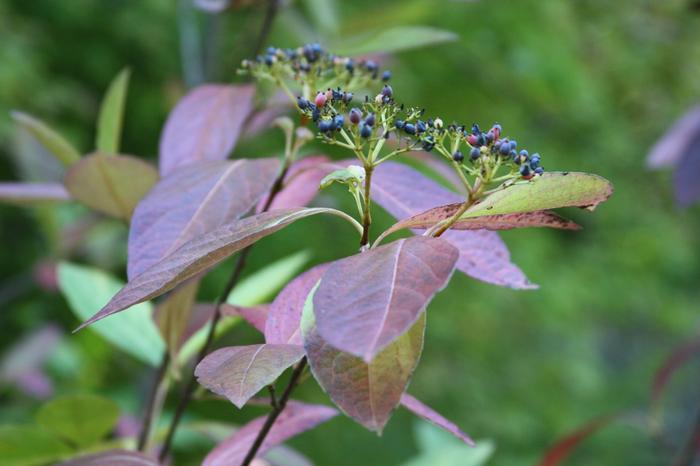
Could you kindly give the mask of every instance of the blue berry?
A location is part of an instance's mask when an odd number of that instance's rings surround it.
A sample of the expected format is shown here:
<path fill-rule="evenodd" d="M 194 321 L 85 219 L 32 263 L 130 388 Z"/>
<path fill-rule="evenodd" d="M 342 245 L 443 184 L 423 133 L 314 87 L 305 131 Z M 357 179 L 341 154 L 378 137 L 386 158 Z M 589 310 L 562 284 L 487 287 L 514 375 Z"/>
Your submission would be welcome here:
<path fill-rule="evenodd" d="M 513 140 L 511 141 L 510 142 L 510 149 L 513 150 L 517 148 L 517 141 Z"/>
<path fill-rule="evenodd" d="M 343 115 L 338 115 L 334 117 L 333 122 L 334 129 L 339 130 L 344 126 L 345 119 Z"/>
<path fill-rule="evenodd" d="M 529 165 L 525 164 L 522 164 L 519 170 L 520 174 L 524 177 L 527 177 L 531 175 Z"/>
<path fill-rule="evenodd" d="M 541 157 L 540 156 L 538 153 L 534 153 L 530 160 L 530 166 L 534 169 L 538 167 L 539 166 Z"/>
<path fill-rule="evenodd" d="M 519 155 L 527 158 L 529 156 L 529 152 L 526 150 L 524 149 L 519 152 Z M 538 154 L 534 154 L 533 157 L 535 156 L 539 157 L 539 155 Z"/>
<path fill-rule="evenodd" d="M 375 115 L 374 113 L 370 113 L 365 120 L 364 124 L 365 123 L 368 126 L 374 126 L 376 120 Z"/>
<path fill-rule="evenodd" d="M 277 50 L 275 47 L 268 47 L 267 49 L 267 53 L 268 55 L 272 55 L 276 54 Z"/>
<path fill-rule="evenodd" d="M 356 125 L 360 123 L 362 117 L 362 113 L 358 108 L 354 108 L 350 110 L 349 118 L 351 122 L 352 123 Z"/>
<path fill-rule="evenodd" d="M 433 136 L 428 135 L 422 142 L 422 146 L 425 151 L 429 152 L 433 149 L 435 145 L 435 141 L 433 137 Z"/>
<path fill-rule="evenodd" d="M 500 145 L 498 150 L 501 155 L 505 156 L 509 154 L 511 152 L 510 145 L 507 141 L 503 141 Z"/>
<path fill-rule="evenodd" d="M 458 150 L 452 154 L 452 156 L 453 160 L 457 162 L 461 162 L 464 160 L 464 156 L 462 152 Z"/>
<path fill-rule="evenodd" d="M 375 62 L 370 60 L 366 62 L 365 67 L 367 71 L 373 72 L 378 70 L 378 66 Z"/>
<path fill-rule="evenodd" d="M 320 120 L 318 123 L 318 128 L 320 132 L 325 133 L 332 130 L 333 128 L 333 121 L 329 120 Z"/>
<path fill-rule="evenodd" d="M 383 72 L 382 77 L 382 81 L 386 82 L 390 80 L 392 76 L 392 75 L 391 71 L 387 70 Z"/>
<path fill-rule="evenodd" d="M 368 138 L 372 135 L 372 131 L 371 127 L 365 124 L 362 124 L 360 128 L 360 134 L 362 138 Z"/>
<path fill-rule="evenodd" d="M 481 133 L 479 125 L 476 123 L 475 122 L 472 126 L 471 130 L 472 134 L 477 135 Z"/>
<path fill-rule="evenodd" d="M 427 128 L 425 122 L 419 120 L 416 125 L 416 129 L 418 133 L 422 133 L 426 131 Z"/>
<path fill-rule="evenodd" d="M 544 173 L 544 168 L 542 167 L 536 167 L 534 170 L 535 174 L 540 175 Z"/>
<path fill-rule="evenodd" d="M 415 125 L 410 123 L 406 123 L 403 127 L 404 130 L 407 134 L 414 135 L 416 134 L 416 127 Z"/>
<path fill-rule="evenodd" d="M 312 109 L 312 121 L 316 122 L 319 120 L 320 116 L 320 110 L 316 107 L 314 106 Z"/>
<path fill-rule="evenodd" d="M 399 129 L 399 130 L 404 128 L 405 122 L 402 120 L 398 119 L 394 121 L 394 124 L 395 128 Z"/>
<path fill-rule="evenodd" d="M 480 149 L 476 148 L 473 148 L 470 153 L 470 156 L 471 160 L 476 160 L 480 157 L 481 153 Z"/>
<path fill-rule="evenodd" d="M 354 69 L 355 66 L 353 61 L 351 60 L 350 60 L 346 63 L 345 67 L 348 72 L 353 73 Z"/>
<path fill-rule="evenodd" d="M 339 89 L 337 90 L 333 90 L 332 93 L 332 99 L 338 101 L 338 100 L 342 100 L 343 94 L 341 90 Z"/>
<path fill-rule="evenodd" d="M 264 61 L 266 65 L 270 66 L 274 63 L 275 59 L 274 56 L 270 55 L 266 55 L 264 58 Z"/>
<path fill-rule="evenodd" d="M 350 103 L 353 99 L 354 96 L 353 93 L 349 92 L 344 92 L 342 98 L 343 102 L 347 104 L 348 103 Z"/>
<path fill-rule="evenodd" d="M 382 95 L 385 97 L 392 97 L 393 93 L 393 90 L 391 86 L 387 84 L 385 84 L 381 92 L 381 96 Z"/>
<path fill-rule="evenodd" d="M 297 98 L 297 102 L 298 106 L 301 110 L 305 110 L 309 108 L 310 102 L 306 99 L 300 96 L 300 97 Z"/>

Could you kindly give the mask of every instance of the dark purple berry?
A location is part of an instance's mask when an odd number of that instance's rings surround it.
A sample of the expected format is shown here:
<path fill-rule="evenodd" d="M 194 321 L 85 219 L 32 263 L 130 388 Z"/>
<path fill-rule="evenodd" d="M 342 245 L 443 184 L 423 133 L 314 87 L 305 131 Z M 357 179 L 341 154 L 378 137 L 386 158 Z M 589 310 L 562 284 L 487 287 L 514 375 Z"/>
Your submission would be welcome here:
<path fill-rule="evenodd" d="M 458 150 L 452 154 L 452 156 L 453 160 L 457 162 L 461 162 L 464 160 L 464 156 L 462 152 Z"/>
<path fill-rule="evenodd" d="M 338 115 L 334 117 L 333 122 L 334 129 L 339 130 L 344 126 L 345 119 L 343 115 Z"/>
<path fill-rule="evenodd" d="M 368 126 L 374 126 L 374 125 L 376 121 L 375 115 L 374 113 L 370 113 L 365 120 L 364 124 L 365 123 Z"/>
<path fill-rule="evenodd" d="M 386 82 L 390 80 L 392 76 L 392 75 L 391 71 L 387 70 L 383 72 L 382 77 L 382 81 Z"/>
<path fill-rule="evenodd" d="M 344 92 L 343 95 L 342 99 L 345 104 L 350 103 L 353 99 L 354 96 L 353 93 L 349 92 Z"/>
<path fill-rule="evenodd" d="M 350 110 L 349 118 L 351 122 L 352 123 L 356 125 L 360 123 L 362 117 L 362 113 L 358 108 L 354 108 Z"/>
<path fill-rule="evenodd" d="M 393 93 L 393 90 L 391 86 L 387 84 L 385 84 L 381 92 L 381 96 L 382 95 L 385 97 L 392 97 Z"/>
<path fill-rule="evenodd" d="M 332 130 L 334 125 L 333 121 L 329 120 L 320 120 L 318 123 L 318 128 L 320 132 L 325 133 Z"/>
<path fill-rule="evenodd" d="M 298 106 L 301 110 L 305 110 L 309 108 L 310 102 L 306 99 L 300 96 L 300 97 L 297 98 L 297 102 Z"/>
<path fill-rule="evenodd" d="M 410 123 L 406 123 L 403 127 L 403 129 L 407 134 L 414 135 L 416 134 L 416 127 L 415 125 Z"/>
<path fill-rule="evenodd" d="M 343 94 L 341 90 L 339 89 L 337 90 L 333 90 L 332 93 L 332 100 L 333 100 L 337 101 L 342 100 Z"/>
<path fill-rule="evenodd" d="M 370 60 L 366 62 L 365 67 L 367 71 L 374 72 L 378 70 L 378 65 L 373 61 Z"/>
<path fill-rule="evenodd" d="M 481 153 L 480 149 L 476 148 L 473 148 L 470 153 L 470 156 L 471 160 L 476 160 L 480 157 Z"/>
<path fill-rule="evenodd" d="M 372 131 L 371 127 L 365 124 L 362 124 L 360 128 L 360 136 L 363 138 L 368 138 L 372 135 Z"/>

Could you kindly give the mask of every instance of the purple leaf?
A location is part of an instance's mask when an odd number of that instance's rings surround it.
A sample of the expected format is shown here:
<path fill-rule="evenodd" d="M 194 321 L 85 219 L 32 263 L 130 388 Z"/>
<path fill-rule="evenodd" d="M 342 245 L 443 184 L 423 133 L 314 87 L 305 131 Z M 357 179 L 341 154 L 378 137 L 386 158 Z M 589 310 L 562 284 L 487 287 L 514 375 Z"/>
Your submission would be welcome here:
<path fill-rule="evenodd" d="M 218 161 L 199 164 L 179 169 L 159 182 L 136 208 L 129 233 L 128 276 L 133 278 L 191 239 L 209 232 L 222 225 L 238 219 L 252 209 L 274 182 L 279 163 L 275 158 L 254 160 Z"/>
<path fill-rule="evenodd" d="M 372 199 L 397 219 L 403 219 L 420 213 L 437 206 L 463 201 L 461 196 L 447 190 L 410 167 L 399 163 L 387 162 L 377 168 L 372 181 Z M 496 232 L 475 230 L 477 231 L 449 231 L 441 236 L 458 248 L 460 257 L 457 263 L 457 269 L 473 278 L 497 285 L 520 289 L 536 288 L 527 279 L 519 268 L 510 262 L 510 255 L 506 246 Z"/>
<path fill-rule="evenodd" d="M 322 155 L 307 157 L 293 163 L 290 167 L 286 176 L 283 190 L 276 195 L 268 210 L 303 207 L 309 204 L 316 196 L 319 192 L 319 184 L 321 180 L 329 171 L 328 166 L 324 164 L 330 161 L 326 156 Z M 260 213 L 268 198 L 264 198 L 258 205 L 257 211 Z"/>
<path fill-rule="evenodd" d="M 159 466 L 159 464 L 155 459 L 138 452 L 123 450 L 113 450 L 105 452 L 83 456 L 63 462 L 58 464 L 58 466 Z"/>
<path fill-rule="evenodd" d="M 235 146 L 245 121 L 252 110 L 253 104 L 254 86 L 215 85 L 210 84 L 200 86 L 190 91 L 177 105 L 167 119 L 161 138 L 159 151 L 160 171 L 162 176 L 170 174 L 178 167 L 197 162 L 226 159 Z"/>
<path fill-rule="evenodd" d="M 99 212 L 118 218 L 129 220 L 137 204 L 158 181 L 158 172 L 152 165 L 138 158 L 122 155 L 109 155 L 97 153 L 84 158 L 71 166 L 66 173 L 64 183 L 71 196 L 85 205 Z"/>
<path fill-rule="evenodd" d="M 250 307 L 243 307 L 226 304 L 224 303 L 221 309 L 222 314 L 226 316 L 240 316 L 257 330 L 262 333 L 264 333 L 269 312 L 270 312 L 270 305 L 262 305 Z"/>
<path fill-rule="evenodd" d="M 313 428 L 337 415 L 337 411 L 330 407 L 318 405 L 310 405 L 292 401 L 288 403 L 285 409 L 277 419 L 259 450 L 258 455 L 262 455 L 273 447 L 282 443 L 290 438 Z M 229 466 L 241 464 L 259 432 L 265 422 L 267 416 L 262 416 L 250 422 L 212 450 L 205 459 L 201 466 Z"/>
<path fill-rule="evenodd" d="M 408 330 L 417 320 L 435 294 L 447 285 L 460 253 L 449 243 L 439 238 L 421 237 L 411 237 L 331 263 L 324 275 L 314 297 L 314 310 L 319 333 L 329 344 L 338 349 L 360 357 L 369 362 L 384 348 Z"/>
<path fill-rule="evenodd" d="M 700 183 L 697 182 L 700 175 L 700 127 L 694 138 L 680 160 L 675 170 L 673 178 L 675 187 L 676 200 L 681 207 L 687 207 L 694 202 L 700 200 Z"/>
<path fill-rule="evenodd" d="M 251 138 L 270 127 L 275 119 L 286 114 L 291 110 L 293 105 L 285 92 L 279 91 L 267 100 L 262 108 L 255 111 L 246 121 L 243 133 L 243 138 Z"/>
<path fill-rule="evenodd" d="M 341 215 L 337 210 L 326 208 L 315 208 L 311 209 L 292 209 L 267 212 L 223 225 L 207 234 L 194 238 L 131 280 L 95 315 L 76 329 L 76 331 L 112 314 L 119 312 L 133 305 L 156 297 L 172 289 L 179 284 L 211 268 L 234 253 L 277 231 L 302 218 L 323 213 Z"/>
<path fill-rule="evenodd" d="M 300 360 L 304 354 L 304 347 L 296 345 L 259 344 L 255 345 L 222 348 L 206 356 L 196 367 L 195 374 L 200 384 L 213 392 L 226 397 L 239 409 L 243 407 L 248 400 L 264 387 L 274 382 L 286 369 Z"/>
<path fill-rule="evenodd" d="M 307 296 L 327 269 L 328 264 L 322 264 L 303 273 L 293 280 L 280 292 L 271 305 L 267 322 L 264 330 L 266 342 L 276 344 L 302 344 L 302 339 L 300 329 L 301 316 Z"/>
<path fill-rule="evenodd" d="M 8 182 L 0 183 L 0 201 L 18 204 L 29 204 L 37 202 L 54 201 L 66 201 L 70 200 L 70 196 L 66 189 L 60 184 L 56 183 L 30 183 Z"/>
<path fill-rule="evenodd" d="M 393 411 L 399 404 L 408 384 L 422 352 L 426 318 L 424 312 L 411 329 L 380 352 L 369 364 L 360 358 L 340 351 L 332 347 L 321 337 L 316 328 L 313 306 L 313 289 L 306 303 L 302 319 L 302 330 L 307 358 L 315 379 L 336 405 L 346 414 L 370 430 L 381 433 Z"/>
<path fill-rule="evenodd" d="M 700 133 L 700 105 L 694 107 L 679 119 L 674 124 L 653 147 L 650 152 L 647 159 L 647 165 L 651 168 L 675 167 L 686 154 L 690 145 Z"/>
<path fill-rule="evenodd" d="M 443 429 L 465 443 L 471 446 L 475 445 L 474 441 L 456 425 L 439 414 L 423 403 L 407 393 L 404 393 L 401 399 L 401 404 L 406 408 L 425 420 Z"/>
<path fill-rule="evenodd" d="M 449 187 L 458 191 L 467 193 L 459 176 L 453 168 L 449 164 L 444 163 L 444 159 L 437 159 L 433 154 L 422 151 L 407 152 L 405 156 L 418 161 L 447 181 L 449 182 Z"/>

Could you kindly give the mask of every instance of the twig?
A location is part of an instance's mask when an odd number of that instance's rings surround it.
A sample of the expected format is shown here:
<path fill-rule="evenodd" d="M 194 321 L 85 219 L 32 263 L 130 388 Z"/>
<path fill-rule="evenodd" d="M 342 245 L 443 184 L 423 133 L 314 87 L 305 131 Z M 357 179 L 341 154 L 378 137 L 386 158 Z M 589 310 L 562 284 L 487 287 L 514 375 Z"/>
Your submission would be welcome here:
<path fill-rule="evenodd" d="M 693 466 L 700 453 L 700 409 L 698 409 L 694 423 L 691 429 L 690 435 L 687 440 L 685 445 L 681 451 L 675 463 L 676 466 Z"/>
<path fill-rule="evenodd" d="M 264 424 L 240 466 L 249 466 L 252 461 L 255 457 L 265 439 L 278 417 L 285 408 L 287 403 L 303 372 L 307 361 L 305 356 L 297 365 L 284 392 L 281 397 L 277 402 L 277 407 L 273 407 Z"/>
<path fill-rule="evenodd" d="M 253 56 L 257 56 L 261 51 L 268 36 L 274 19 L 277 13 L 279 5 L 279 0 L 268 0 L 267 7 L 265 15 L 261 29 L 256 41 Z"/>
<path fill-rule="evenodd" d="M 362 236 L 360 241 L 360 245 L 363 249 L 369 242 L 369 230 L 372 222 L 371 215 L 371 200 L 370 196 L 371 192 L 371 182 L 374 166 L 371 163 L 365 164 L 364 200 L 365 204 L 363 211 L 362 225 L 363 227 Z"/>
<path fill-rule="evenodd" d="M 161 363 L 156 372 L 152 387 L 149 395 L 145 409 L 146 413 L 144 418 L 142 424 L 138 439 L 137 450 L 143 452 L 147 444 L 151 429 L 152 424 L 158 404 L 157 402 L 164 383 L 165 377 L 170 361 L 169 352 L 165 350 Z"/>
<path fill-rule="evenodd" d="M 209 330 L 206 340 L 198 354 L 194 366 L 195 367 L 200 363 L 209 352 L 213 343 L 216 332 L 216 328 L 221 317 L 221 308 L 238 282 L 245 266 L 247 258 L 254 245 L 250 245 L 241 251 L 239 255 L 233 271 L 223 291 L 218 298 L 215 305 L 215 311 L 210 321 Z M 192 397 L 196 384 L 196 379 L 193 372 L 182 391 L 181 397 L 170 425 L 165 439 L 159 455 L 159 460 L 164 461 L 171 447 L 173 438 L 182 417 Z M 289 167 L 285 165 L 275 181 L 271 189 L 267 200 L 262 211 L 268 210 L 274 199 L 281 190 L 283 186 L 283 182 Z"/>

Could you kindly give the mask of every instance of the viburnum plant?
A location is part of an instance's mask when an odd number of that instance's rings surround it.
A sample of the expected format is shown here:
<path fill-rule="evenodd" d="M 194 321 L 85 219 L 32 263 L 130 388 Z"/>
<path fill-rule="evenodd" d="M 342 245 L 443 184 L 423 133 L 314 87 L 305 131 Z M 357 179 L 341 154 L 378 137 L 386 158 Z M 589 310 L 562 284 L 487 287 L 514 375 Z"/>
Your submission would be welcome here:
<path fill-rule="evenodd" d="M 332 55 L 315 43 L 295 49 L 270 48 L 255 60 L 244 61 L 240 72 L 285 94 L 298 117 L 277 116 L 290 108 L 280 104 L 252 115 L 253 86 L 207 85 L 192 90 L 177 106 L 166 123 L 161 142 L 159 171 L 127 168 L 140 162 L 114 155 L 97 154 L 72 163 L 65 181 L 71 196 L 99 210 L 129 220 L 128 283 L 80 329 L 160 296 L 158 321 L 168 347 L 160 372 L 161 379 L 184 364 L 182 353 L 191 325 L 198 283 L 207 271 L 238 252 L 234 272 L 208 316 L 206 338 L 202 338 L 194 372 L 198 383 L 242 409 L 262 390 L 267 390 L 270 414 L 247 424 L 208 453 L 203 465 L 248 465 L 272 447 L 337 415 L 335 408 L 292 401 L 293 392 L 309 372 L 341 412 L 379 434 L 399 404 L 471 444 L 471 439 L 459 428 L 406 392 L 422 351 L 428 302 L 447 285 L 455 270 L 496 285 L 520 289 L 535 288 L 509 259 L 509 253 L 494 230 L 534 227 L 577 229 L 577 225 L 550 210 L 563 207 L 593 208 L 611 196 L 612 185 L 596 174 L 544 171 L 540 155 L 523 149 L 497 124 L 483 129 L 477 124 L 449 123 L 418 106 L 403 103 L 391 86 L 391 72 L 381 70 L 376 62 Z M 288 283 L 268 307 L 229 309 L 225 302 L 238 283 L 253 244 L 301 219 L 318 215 L 338 216 L 358 232 L 357 254 L 309 269 Z M 281 158 L 226 160 L 243 126 L 249 134 L 272 119 L 285 133 L 285 147 Z M 211 350 L 223 320 L 230 314 L 241 315 L 264 334 L 264 343 Z M 318 191 L 335 183 L 346 185 L 357 211 L 347 212 L 327 207 L 307 207 Z M 185 377 L 176 412 L 160 448 L 159 461 L 166 461 L 176 429 L 197 385 L 194 377 Z M 105 188 L 88 175 L 90 170 L 116 177 L 145 185 L 139 191 L 120 188 L 102 195 Z M 301 157 L 312 140 L 347 150 L 349 160 L 332 160 L 325 156 Z M 376 203 L 399 221 L 378 235 L 371 226 Z M 449 190 L 400 161 L 409 157 L 436 171 L 451 185 Z M 158 412 L 155 394 L 149 405 L 139 446 L 142 450 L 153 443 L 149 425 Z M 292 371 L 284 388 L 278 391 L 278 379 L 290 367 Z M 390 241 L 390 235 L 405 229 L 414 234 Z M 115 196 L 118 202 L 104 203 L 105 196 Z"/>

